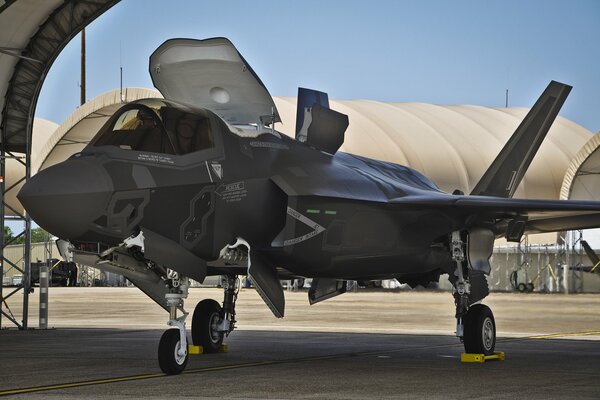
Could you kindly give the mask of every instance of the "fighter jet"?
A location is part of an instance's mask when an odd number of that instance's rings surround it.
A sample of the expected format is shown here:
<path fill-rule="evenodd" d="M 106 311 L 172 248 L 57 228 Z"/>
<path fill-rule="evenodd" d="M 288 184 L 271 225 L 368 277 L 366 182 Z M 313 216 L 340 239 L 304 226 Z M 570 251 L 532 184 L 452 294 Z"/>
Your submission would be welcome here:
<path fill-rule="evenodd" d="M 208 298 L 197 304 L 192 316 L 191 339 L 206 352 L 218 352 L 224 338 L 236 328 L 236 303 L 239 276 L 247 275 L 275 316 L 284 317 L 285 301 L 280 279 L 313 278 L 308 295 L 311 304 L 345 293 L 348 281 L 392 279 L 415 286 L 435 282 L 445 273 L 452 284 L 457 323 L 456 332 L 468 353 L 493 354 L 497 332 L 493 312 L 480 302 L 488 295 L 489 260 L 496 237 L 518 242 L 523 234 L 600 227 L 600 202 L 529 200 L 511 198 L 572 87 L 552 81 L 470 194 L 442 192 L 432 181 L 414 169 L 338 151 L 349 123 L 348 117 L 329 108 L 327 93 L 299 88 L 295 139 L 279 133 L 273 125 L 281 120 L 271 96 L 260 79 L 228 39 L 214 38 L 203 40 L 175 39 L 166 41 L 150 57 L 150 77 L 165 98 L 140 100 L 123 106 L 106 123 L 82 151 L 32 177 L 18 196 L 36 223 L 61 239 L 57 243 L 64 259 L 120 273 L 168 311 L 170 329 L 163 334 L 158 347 L 159 366 L 166 374 L 180 374 L 189 360 L 184 305 L 191 279 L 201 282 L 208 276 L 223 276 L 224 299 L 222 304 Z"/>

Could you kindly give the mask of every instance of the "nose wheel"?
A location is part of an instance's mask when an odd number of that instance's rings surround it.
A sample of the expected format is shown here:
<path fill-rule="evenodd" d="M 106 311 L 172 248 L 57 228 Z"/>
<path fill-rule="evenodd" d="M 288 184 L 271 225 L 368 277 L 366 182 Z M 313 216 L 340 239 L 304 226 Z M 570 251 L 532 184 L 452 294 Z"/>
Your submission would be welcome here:
<path fill-rule="evenodd" d="M 180 373 L 184 370 L 188 360 L 188 345 L 187 341 L 185 321 L 188 314 L 184 309 L 184 300 L 188 297 L 189 279 L 172 270 L 168 270 L 166 282 L 169 288 L 169 292 L 165 294 L 165 298 L 169 311 L 169 318 L 168 325 L 175 327 L 164 332 L 160 340 L 158 350 L 158 359 L 161 370 L 165 373 L 171 375 Z M 182 315 L 178 317 L 178 310 Z"/>
<path fill-rule="evenodd" d="M 164 332 L 160 340 L 158 350 L 158 359 L 161 370 L 165 373 L 171 375 L 181 373 L 186 367 L 188 360 L 187 344 L 182 344 L 180 337 L 180 329 L 174 328 Z"/>

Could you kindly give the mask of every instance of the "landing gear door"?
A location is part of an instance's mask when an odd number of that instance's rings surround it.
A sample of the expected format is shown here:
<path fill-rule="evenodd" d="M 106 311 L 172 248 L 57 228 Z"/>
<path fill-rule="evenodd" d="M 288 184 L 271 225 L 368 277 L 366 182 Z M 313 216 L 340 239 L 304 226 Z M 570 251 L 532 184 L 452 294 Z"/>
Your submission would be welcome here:
<path fill-rule="evenodd" d="M 309 301 L 311 305 L 319 302 L 333 297 L 346 292 L 347 290 L 347 282 L 333 279 L 315 278 L 312 282 L 311 286 L 308 293 Z"/>
<path fill-rule="evenodd" d="M 468 243 L 467 247 L 469 267 L 473 270 L 482 272 L 488 275 L 491 271 L 491 266 L 489 260 L 492 254 L 495 237 L 494 233 L 490 229 L 482 228 L 473 228 L 468 233 Z"/>

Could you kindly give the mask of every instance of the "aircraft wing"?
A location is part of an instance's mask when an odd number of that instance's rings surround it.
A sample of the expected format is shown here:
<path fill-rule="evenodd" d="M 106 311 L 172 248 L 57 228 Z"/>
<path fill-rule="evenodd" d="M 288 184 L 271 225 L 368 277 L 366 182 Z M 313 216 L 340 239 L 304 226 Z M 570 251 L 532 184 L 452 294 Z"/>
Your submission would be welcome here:
<path fill-rule="evenodd" d="M 539 233 L 594 228 L 600 227 L 600 202 L 583 201 L 539 200 L 505 198 L 482 196 L 449 196 L 409 196 L 393 200 L 392 202 L 399 205 L 437 208 L 458 219 L 462 219 L 472 225 L 476 225 L 477 221 L 489 221 L 494 219 L 497 233 L 501 235 L 505 233 L 512 221 L 518 221 L 523 229 L 522 233 Z"/>

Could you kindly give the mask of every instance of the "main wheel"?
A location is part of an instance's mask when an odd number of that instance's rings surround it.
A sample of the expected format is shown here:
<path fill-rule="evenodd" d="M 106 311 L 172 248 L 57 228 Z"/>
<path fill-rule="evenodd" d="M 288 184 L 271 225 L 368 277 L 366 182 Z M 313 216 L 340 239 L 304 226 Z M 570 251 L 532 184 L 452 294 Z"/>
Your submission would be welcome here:
<path fill-rule="evenodd" d="M 494 317 L 490 308 L 482 304 L 476 304 L 471 307 L 463 318 L 464 330 L 463 340 L 466 353 L 470 353 L 492 355 L 494 352 L 496 340 L 496 329 Z"/>
<path fill-rule="evenodd" d="M 222 308 L 215 300 L 209 299 L 205 299 L 198 303 L 193 313 L 192 326 L 192 338 L 194 345 L 202 345 L 204 353 L 216 353 L 222 344 L 224 336 L 222 332 L 217 332 L 216 329 L 222 317 Z"/>
<path fill-rule="evenodd" d="M 186 347 L 184 356 L 179 355 L 179 351 L 181 344 L 179 329 L 173 328 L 175 329 L 170 329 L 164 332 L 160 340 L 158 350 L 158 357 L 159 365 L 162 371 L 167 374 L 172 375 L 181 373 L 185 369 L 188 359 L 188 352 Z"/>

